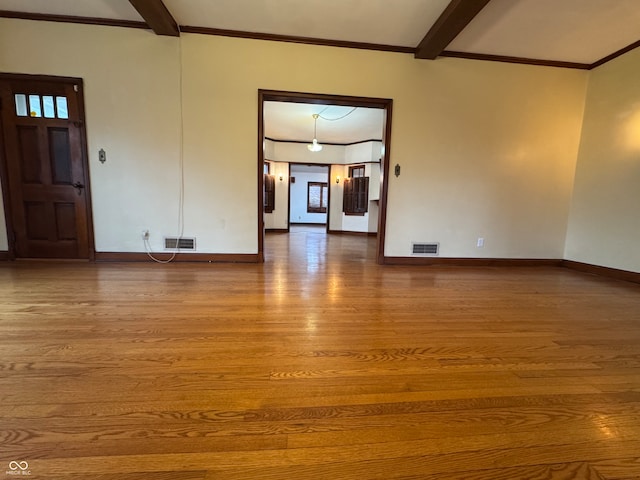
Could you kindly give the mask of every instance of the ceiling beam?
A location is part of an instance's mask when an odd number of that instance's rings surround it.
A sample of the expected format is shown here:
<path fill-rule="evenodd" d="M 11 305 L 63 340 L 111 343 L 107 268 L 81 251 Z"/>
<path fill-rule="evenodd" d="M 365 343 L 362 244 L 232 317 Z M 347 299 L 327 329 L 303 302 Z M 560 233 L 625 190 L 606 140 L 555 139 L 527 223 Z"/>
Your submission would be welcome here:
<path fill-rule="evenodd" d="M 177 23 L 169 11 L 161 0 L 128 0 L 145 21 L 150 28 L 158 35 L 174 36 L 177 37 L 181 35 Z"/>
<path fill-rule="evenodd" d="M 489 2 L 491 0 L 452 0 L 447 7 L 420 43 L 416 49 L 415 57 L 423 59 L 435 59 Z"/>

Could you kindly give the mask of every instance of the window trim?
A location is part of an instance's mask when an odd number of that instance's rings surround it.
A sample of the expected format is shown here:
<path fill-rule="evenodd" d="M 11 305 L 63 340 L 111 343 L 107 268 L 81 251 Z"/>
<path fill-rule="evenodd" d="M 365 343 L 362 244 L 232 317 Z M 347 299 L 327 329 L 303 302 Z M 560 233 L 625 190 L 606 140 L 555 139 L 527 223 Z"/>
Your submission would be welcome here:
<path fill-rule="evenodd" d="M 348 172 L 349 172 L 348 178 L 356 178 L 365 177 L 365 165 L 363 164 L 361 165 L 357 165 L 349 166 Z M 354 176 L 354 172 L 355 174 L 357 170 L 359 174 L 360 172 L 358 171 L 361 171 L 361 175 Z"/>
<path fill-rule="evenodd" d="M 348 168 L 349 177 L 345 179 L 343 193 L 343 213 L 347 216 L 363 216 L 368 212 L 369 194 L 369 177 L 365 176 L 365 165 L 353 165 Z"/>
<path fill-rule="evenodd" d="M 307 183 L 307 213 L 320 213 L 325 214 L 328 210 L 328 182 L 323 182 L 311 181 Z M 312 187 L 320 187 L 320 207 L 310 206 L 310 191 Z M 323 206 L 325 198 L 327 199 L 327 203 Z M 326 198 L 324 192 L 326 189 Z"/>

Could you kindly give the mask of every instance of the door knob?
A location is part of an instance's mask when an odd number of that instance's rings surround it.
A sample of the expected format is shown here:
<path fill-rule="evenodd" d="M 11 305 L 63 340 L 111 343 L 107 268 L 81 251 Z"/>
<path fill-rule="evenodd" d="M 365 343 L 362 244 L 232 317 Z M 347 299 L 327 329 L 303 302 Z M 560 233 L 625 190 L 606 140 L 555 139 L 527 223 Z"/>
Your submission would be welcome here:
<path fill-rule="evenodd" d="M 76 189 L 79 196 L 82 194 L 82 189 L 86 188 L 85 187 L 84 185 L 79 182 L 75 182 L 72 186 Z"/>

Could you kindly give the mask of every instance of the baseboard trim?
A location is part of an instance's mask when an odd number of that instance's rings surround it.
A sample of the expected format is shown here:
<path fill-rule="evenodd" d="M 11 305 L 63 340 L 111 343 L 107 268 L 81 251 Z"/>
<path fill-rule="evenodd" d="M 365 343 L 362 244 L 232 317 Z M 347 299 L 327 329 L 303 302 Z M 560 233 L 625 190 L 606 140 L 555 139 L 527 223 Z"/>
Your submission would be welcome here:
<path fill-rule="evenodd" d="M 329 230 L 329 234 L 347 235 L 362 236 L 371 236 L 375 237 L 377 236 L 377 232 L 364 232 L 354 231 L 334 230 Z"/>
<path fill-rule="evenodd" d="M 173 262 L 219 263 L 259 263 L 259 258 L 258 254 L 221 254 L 199 253 L 178 253 L 173 260 Z M 96 262 L 150 262 L 154 261 L 145 253 L 133 252 L 96 252 Z M 165 261 L 172 257 L 172 253 L 154 253 L 153 256 L 159 260 Z"/>
<path fill-rule="evenodd" d="M 585 273 L 621 280 L 627 281 L 635 283 L 640 283 L 640 273 L 633 272 L 629 271 L 579 262 L 568 260 L 563 260 L 560 266 Z"/>
<path fill-rule="evenodd" d="M 9 261 L 10 259 L 9 252 L 7 251 L 0 251 L 0 261 Z"/>
<path fill-rule="evenodd" d="M 458 258 L 436 257 L 393 257 L 385 256 L 383 259 L 383 265 L 405 265 L 428 266 L 454 266 L 477 267 L 491 267 L 495 266 L 504 267 L 520 267 L 561 266 L 562 259 L 530 259 L 508 258 Z"/>
<path fill-rule="evenodd" d="M 289 233 L 289 229 L 285 228 L 272 228 L 268 229 L 265 229 L 265 232 L 268 233 L 279 233 L 277 234 L 285 233 Z"/>

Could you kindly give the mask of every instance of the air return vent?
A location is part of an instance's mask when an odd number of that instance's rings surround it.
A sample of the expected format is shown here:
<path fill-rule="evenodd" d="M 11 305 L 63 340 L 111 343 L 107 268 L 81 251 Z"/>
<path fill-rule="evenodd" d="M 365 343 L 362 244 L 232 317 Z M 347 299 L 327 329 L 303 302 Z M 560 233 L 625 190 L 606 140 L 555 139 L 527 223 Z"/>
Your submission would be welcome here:
<path fill-rule="evenodd" d="M 434 256 L 438 256 L 439 247 L 439 243 L 412 243 L 412 255 Z"/>
<path fill-rule="evenodd" d="M 178 238 L 174 237 L 164 237 L 164 246 L 165 250 L 195 250 L 196 248 L 195 238 L 182 237 Z"/>

